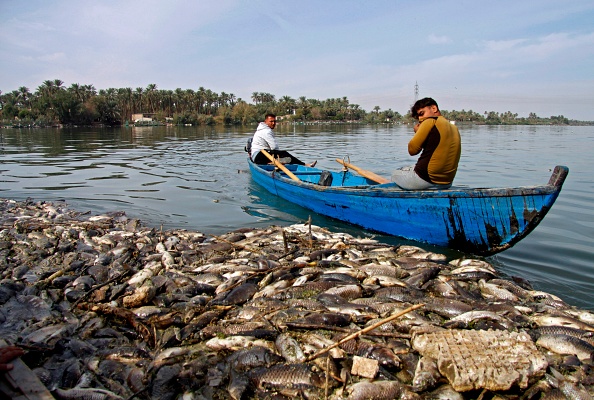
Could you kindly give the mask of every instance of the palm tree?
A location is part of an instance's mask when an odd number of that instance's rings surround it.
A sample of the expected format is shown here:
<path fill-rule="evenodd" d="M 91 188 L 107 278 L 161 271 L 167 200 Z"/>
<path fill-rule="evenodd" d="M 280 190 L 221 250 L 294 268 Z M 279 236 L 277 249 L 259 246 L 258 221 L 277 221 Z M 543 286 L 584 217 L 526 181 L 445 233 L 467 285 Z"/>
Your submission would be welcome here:
<path fill-rule="evenodd" d="M 152 113 L 156 112 L 155 111 L 155 96 L 157 88 L 157 84 L 148 84 L 146 89 L 145 91 L 146 95 L 148 110 Z"/>
<path fill-rule="evenodd" d="M 54 86 L 54 82 L 50 80 L 46 80 L 38 87 L 37 92 L 38 92 L 40 96 L 44 96 L 51 97 L 55 91 Z"/>
<path fill-rule="evenodd" d="M 274 103 L 275 101 L 275 97 L 273 94 L 267 93 L 261 93 L 261 101 L 264 103 Z"/>
<path fill-rule="evenodd" d="M 282 96 L 280 100 L 280 106 L 285 114 L 291 114 L 293 113 L 296 106 L 296 101 L 292 98 L 289 96 Z"/>
<path fill-rule="evenodd" d="M 83 98 L 83 93 L 82 95 L 83 90 L 80 84 L 76 83 L 74 83 L 66 90 L 69 91 L 73 95 L 75 99 L 76 99 L 82 103 L 83 101 L 82 96 Z"/>
<path fill-rule="evenodd" d="M 56 91 L 64 90 L 63 84 L 65 83 L 59 79 L 54 79 L 54 85 L 56 89 Z"/>
<path fill-rule="evenodd" d="M 187 89 L 184 93 L 184 112 L 190 110 L 197 110 L 198 95 L 195 91 L 191 89 Z"/>
<path fill-rule="evenodd" d="M 18 90 L 18 101 L 25 107 L 30 110 L 31 108 L 31 101 L 30 103 L 31 94 L 29 88 L 28 88 L 24 86 L 20 86 Z"/>
<path fill-rule="evenodd" d="M 118 99 L 118 105 L 122 118 L 126 120 L 132 116 L 134 104 L 133 91 L 131 87 L 124 88 L 118 89 L 117 97 Z"/>
<path fill-rule="evenodd" d="M 174 99 L 173 100 L 173 107 L 175 111 L 173 112 L 178 113 L 183 113 L 185 110 L 184 91 L 180 88 L 176 88 L 173 95 Z"/>
<path fill-rule="evenodd" d="M 253 102 L 257 105 L 261 100 L 261 97 L 259 92 L 253 92 L 251 97 Z"/>
<path fill-rule="evenodd" d="M 165 90 L 167 91 L 162 91 L 164 102 L 166 106 L 166 116 L 170 118 L 173 114 L 172 113 L 172 109 L 174 102 L 173 103 L 174 96 L 174 92 L 171 90 Z"/>
<path fill-rule="evenodd" d="M 83 101 L 85 102 L 97 94 L 97 92 L 94 86 L 90 84 L 86 85 L 84 85 L 82 86 L 83 90 L 82 92 L 83 96 Z"/>
<path fill-rule="evenodd" d="M 228 96 L 229 105 L 232 107 L 234 107 L 237 101 L 237 100 L 236 96 L 232 93 L 231 92 Z"/>
<path fill-rule="evenodd" d="M 135 90 L 135 104 L 134 109 L 135 113 L 142 113 L 143 109 L 143 97 L 144 89 L 141 87 L 137 87 Z"/>
<path fill-rule="evenodd" d="M 207 89 L 205 93 L 204 102 L 205 100 L 205 108 L 206 114 L 210 115 L 213 114 L 213 105 L 215 106 L 214 109 L 215 113 L 216 111 L 216 100 L 218 96 L 217 94 L 209 89 Z"/>

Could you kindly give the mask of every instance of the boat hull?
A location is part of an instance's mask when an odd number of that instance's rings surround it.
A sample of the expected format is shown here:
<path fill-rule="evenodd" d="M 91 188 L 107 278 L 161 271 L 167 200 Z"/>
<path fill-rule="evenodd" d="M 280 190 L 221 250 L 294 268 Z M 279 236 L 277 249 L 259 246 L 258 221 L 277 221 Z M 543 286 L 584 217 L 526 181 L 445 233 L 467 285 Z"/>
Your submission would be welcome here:
<path fill-rule="evenodd" d="M 333 173 L 332 186 L 322 186 L 315 183 L 322 171 L 302 166 L 286 166 L 300 177 L 300 182 L 292 180 L 270 166 L 259 166 L 249 162 L 254 181 L 270 192 L 286 200 L 321 214 L 357 225 L 370 230 L 421 242 L 442 246 L 477 255 L 491 255 L 511 247 L 534 229 L 546 215 L 557 198 L 568 171 L 567 167 L 557 166 L 548 184 L 539 186 L 513 188 L 475 189 L 460 189 L 411 191 L 399 189 L 395 184 L 378 185 L 348 172 Z"/>

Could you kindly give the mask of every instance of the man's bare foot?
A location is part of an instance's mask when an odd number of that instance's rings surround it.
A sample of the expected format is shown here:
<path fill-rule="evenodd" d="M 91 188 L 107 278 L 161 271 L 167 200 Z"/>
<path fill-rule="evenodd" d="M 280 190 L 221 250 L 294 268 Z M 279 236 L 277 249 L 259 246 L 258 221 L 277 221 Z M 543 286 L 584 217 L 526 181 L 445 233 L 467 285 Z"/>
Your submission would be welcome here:
<path fill-rule="evenodd" d="M 317 165 L 317 160 L 309 164 L 306 164 L 307 167 L 315 167 L 316 163 Z"/>

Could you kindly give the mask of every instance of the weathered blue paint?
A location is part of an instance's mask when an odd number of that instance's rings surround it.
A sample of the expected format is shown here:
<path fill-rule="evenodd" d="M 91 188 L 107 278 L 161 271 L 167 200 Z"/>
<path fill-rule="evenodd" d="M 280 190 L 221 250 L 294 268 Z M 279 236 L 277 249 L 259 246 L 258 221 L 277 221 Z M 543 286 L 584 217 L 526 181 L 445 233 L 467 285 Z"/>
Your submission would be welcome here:
<path fill-rule="evenodd" d="M 272 193 L 286 200 L 319 213 L 375 231 L 431 244 L 448 247 L 476 255 L 491 255 L 511 247 L 534 229 L 546 215 L 558 196 L 569 169 L 563 166 L 556 166 L 548 184 L 539 186 L 508 188 L 451 188 L 447 190 L 432 190 L 414 191 L 402 190 L 392 183 L 380 185 L 348 171 L 332 172 L 332 186 L 318 186 L 321 170 L 298 165 L 285 165 L 288 169 L 299 177 L 300 182 L 292 180 L 271 165 L 257 165 L 248 160 L 254 181 Z"/>

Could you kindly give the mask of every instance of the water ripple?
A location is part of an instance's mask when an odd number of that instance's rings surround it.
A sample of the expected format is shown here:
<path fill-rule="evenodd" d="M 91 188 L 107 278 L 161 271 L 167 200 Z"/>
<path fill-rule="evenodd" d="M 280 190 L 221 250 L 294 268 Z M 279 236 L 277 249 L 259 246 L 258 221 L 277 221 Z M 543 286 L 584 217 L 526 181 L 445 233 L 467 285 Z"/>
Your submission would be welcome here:
<path fill-rule="evenodd" d="M 119 209 L 151 226 L 194 229 L 210 234 L 220 234 L 242 227 L 256 227 L 303 222 L 311 217 L 313 223 L 360 236 L 374 236 L 391 244 L 415 244 L 396 238 L 379 235 L 315 214 L 286 202 L 263 190 L 251 180 L 243 148 L 251 132 L 247 128 L 196 127 L 149 127 L 128 129 L 4 130 L 1 148 L 0 190 L 4 197 L 22 200 L 28 197 L 47 200 L 66 199 L 72 206 L 99 213 Z M 532 282 L 537 289 L 551 292 L 580 307 L 594 309 L 591 294 L 594 289 L 594 185 L 591 150 L 594 146 L 594 131 L 593 127 L 504 126 L 500 127 L 459 125 L 464 148 L 455 185 L 475 187 L 528 186 L 547 182 L 555 165 L 568 165 L 570 172 L 560 197 L 543 222 L 524 240 L 512 248 L 489 259 L 505 274 L 522 276 Z M 277 137 L 282 146 L 306 162 L 317 160 L 319 168 L 339 171 L 342 167 L 334 160 L 345 158 L 362 168 L 387 176 L 396 168 L 414 164 L 416 158 L 407 153 L 407 144 L 413 134 L 410 126 L 301 125 L 277 127 Z M 445 249 L 423 246 L 430 250 L 443 252 L 457 258 L 462 255 Z"/>

